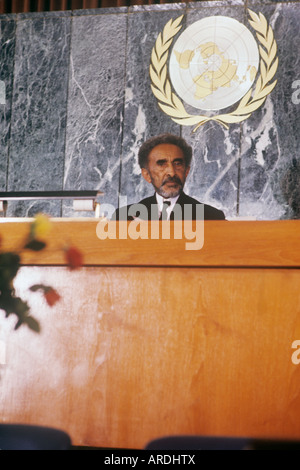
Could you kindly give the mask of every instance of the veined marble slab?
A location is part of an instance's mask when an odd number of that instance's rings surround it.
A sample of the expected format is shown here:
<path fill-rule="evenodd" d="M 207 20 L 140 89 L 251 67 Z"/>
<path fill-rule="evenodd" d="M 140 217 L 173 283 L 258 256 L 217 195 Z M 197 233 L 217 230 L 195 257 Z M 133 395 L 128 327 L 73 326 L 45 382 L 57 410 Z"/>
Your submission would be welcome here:
<path fill-rule="evenodd" d="M 70 27 L 70 16 L 37 15 L 21 19 L 17 21 L 13 96 L 8 181 L 7 189 L 11 191 L 50 190 L 62 190 L 63 180 L 66 119 L 67 82 L 69 66 Z M 8 209 L 8 215 L 30 215 L 40 207 L 40 203 L 10 203 Z M 50 202 L 45 207 L 51 215 L 57 216 L 61 214 L 60 202 Z"/>
<path fill-rule="evenodd" d="M 102 202 L 114 205 L 135 202 L 153 193 L 153 188 L 142 179 L 137 160 L 137 152 L 142 142 L 149 137 L 164 132 L 180 133 L 194 148 L 194 160 L 185 187 L 186 192 L 203 202 L 214 205 L 224 210 L 228 218 L 272 219 L 298 217 L 300 213 L 292 199 L 300 200 L 297 184 L 297 177 L 300 165 L 299 148 L 300 73 L 299 46 L 300 1 L 250 0 L 208 0 L 203 2 L 197 2 L 101 9 L 0 16 L 0 121 L 1 135 L 0 158 L 0 189 L 5 190 L 85 190 L 90 189 L 104 191 Z M 151 91 L 149 69 L 152 49 L 158 36 L 169 19 L 184 15 L 183 28 L 204 17 L 218 15 L 228 16 L 242 22 L 256 35 L 248 21 L 247 7 L 264 15 L 273 29 L 278 48 L 279 67 L 275 77 L 277 85 L 263 105 L 241 124 L 230 124 L 228 129 L 215 122 L 206 123 L 193 133 L 193 126 L 179 126 L 159 108 L 157 100 Z M 55 216 L 94 215 L 93 213 L 74 213 L 70 204 L 40 202 L 36 203 L 9 204 L 8 216 L 32 215 L 41 210 Z M 286 194 L 282 184 L 292 171 L 290 194 Z M 186 110 L 192 114 L 200 112 L 185 104 Z M 234 105 L 225 111 L 234 110 Z"/>
<path fill-rule="evenodd" d="M 278 69 L 274 78 L 277 82 L 276 86 L 272 92 L 267 98 L 264 105 L 251 116 L 243 125 L 243 133 L 241 141 L 241 177 L 239 201 L 239 215 L 244 216 L 254 216 L 260 220 L 270 220 L 297 216 L 291 209 L 289 202 L 282 192 L 282 185 L 286 174 L 293 165 L 293 160 L 300 161 L 299 146 L 300 126 L 299 122 L 300 102 L 296 95 L 300 90 L 300 63 L 299 54 L 300 40 L 299 35 L 300 5 L 296 3 L 285 4 L 281 3 L 265 4 L 265 2 L 252 2 L 254 11 L 263 14 L 274 32 L 274 36 L 278 47 L 277 54 L 279 61 Z M 300 188 L 297 196 L 300 201 Z"/>
<path fill-rule="evenodd" d="M 127 14 L 104 14 L 84 16 L 77 16 L 73 18 L 68 101 L 68 116 L 64 178 L 64 189 L 100 190 L 105 192 L 101 202 L 117 205 L 118 198 L 120 171 L 120 160 L 123 131 L 124 85 L 126 57 L 126 42 Z M 64 207 L 64 215 L 72 215 L 72 209 L 67 203 Z"/>
<path fill-rule="evenodd" d="M 1 134 L 0 143 L 0 186 L 1 190 L 6 190 L 7 180 L 7 170 L 9 146 L 12 96 L 13 74 L 15 39 L 15 23 L 14 19 L 4 18 L 0 20 L 0 130 Z"/>

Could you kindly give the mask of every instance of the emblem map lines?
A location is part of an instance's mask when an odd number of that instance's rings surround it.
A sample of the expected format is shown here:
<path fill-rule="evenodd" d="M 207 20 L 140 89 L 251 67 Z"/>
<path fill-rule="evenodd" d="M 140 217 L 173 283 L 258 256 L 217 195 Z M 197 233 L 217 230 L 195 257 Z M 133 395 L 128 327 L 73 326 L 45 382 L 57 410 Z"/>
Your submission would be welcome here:
<path fill-rule="evenodd" d="M 276 72 L 278 67 L 277 46 L 273 31 L 271 27 L 262 13 L 257 14 L 249 9 L 248 10 L 250 17 L 249 22 L 255 31 L 257 39 L 259 43 L 258 47 L 260 56 L 259 64 L 260 74 L 257 79 L 255 85 L 243 96 L 235 110 L 231 112 L 212 116 L 190 114 L 186 110 L 183 103 L 173 91 L 169 78 L 167 64 L 169 56 L 169 51 L 175 36 L 180 30 L 182 26 L 181 23 L 183 15 L 174 20 L 171 19 L 165 26 L 162 33 L 159 33 L 151 54 L 151 61 L 149 70 L 151 81 L 151 88 L 154 95 L 157 98 L 160 109 L 169 116 L 175 122 L 181 125 L 194 126 L 193 132 L 208 121 L 214 121 L 219 123 L 228 129 L 230 124 L 241 122 L 245 120 L 264 103 L 267 97 L 275 87 L 277 80 L 272 81 Z"/>

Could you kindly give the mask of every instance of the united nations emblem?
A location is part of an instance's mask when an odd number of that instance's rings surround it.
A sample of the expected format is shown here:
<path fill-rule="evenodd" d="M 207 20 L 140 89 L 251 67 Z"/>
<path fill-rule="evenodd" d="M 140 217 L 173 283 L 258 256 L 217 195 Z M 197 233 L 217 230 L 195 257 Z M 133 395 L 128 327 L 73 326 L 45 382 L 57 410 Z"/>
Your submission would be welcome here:
<path fill-rule="evenodd" d="M 151 55 L 150 74 L 152 92 L 157 99 L 159 107 L 179 125 L 194 126 L 193 132 L 208 121 L 218 122 L 228 128 L 228 124 L 241 122 L 245 120 L 264 103 L 267 97 L 275 87 L 277 80 L 272 81 L 278 67 L 277 46 L 272 29 L 262 13 L 257 14 L 248 9 L 250 17 L 249 22 L 255 31 L 258 43 L 248 28 L 233 18 L 218 16 L 201 19 L 187 28 L 178 38 L 170 51 L 174 38 L 182 27 L 183 15 L 175 20 L 170 20 L 158 36 Z M 188 114 L 182 101 L 195 108 L 210 112 L 222 110 L 237 103 L 236 107 L 232 112 L 210 116 L 199 114 Z"/>

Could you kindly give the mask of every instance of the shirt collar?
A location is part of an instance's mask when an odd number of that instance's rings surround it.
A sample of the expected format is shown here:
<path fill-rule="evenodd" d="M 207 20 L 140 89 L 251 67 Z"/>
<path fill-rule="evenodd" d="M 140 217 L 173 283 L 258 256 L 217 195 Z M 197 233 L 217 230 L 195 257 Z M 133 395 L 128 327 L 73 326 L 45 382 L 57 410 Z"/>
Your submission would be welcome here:
<path fill-rule="evenodd" d="M 159 210 L 161 213 L 162 209 L 164 200 L 170 201 L 170 206 L 168 209 L 169 214 L 173 209 L 179 197 L 179 195 L 175 196 L 177 197 L 169 198 L 164 198 L 160 195 L 157 192 L 156 194 L 156 198 Z"/>

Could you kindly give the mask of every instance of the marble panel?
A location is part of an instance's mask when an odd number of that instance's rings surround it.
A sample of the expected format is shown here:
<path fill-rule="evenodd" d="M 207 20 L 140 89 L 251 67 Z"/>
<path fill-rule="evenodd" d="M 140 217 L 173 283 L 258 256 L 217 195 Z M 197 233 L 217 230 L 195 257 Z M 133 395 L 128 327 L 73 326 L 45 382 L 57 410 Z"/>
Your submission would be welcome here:
<path fill-rule="evenodd" d="M 296 3 L 285 4 L 281 3 L 269 5 L 264 2 L 256 2 L 252 9 L 263 14 L 272 28 L 278 48 L 277 53 L 279 65 L 275 78 L 277 82 L 276 87 L 267 98 L 264 105 L 258 110 L 253 113 L 243 126 L 241 169 L 241 179 L 239 205 L 239 215 L 252 217 L 261 220 L 269 220 L 300 217 L 300 211 L 296 213 L 292 210 L 290 196 L 300 200 L 300 190 L 295 191 L 295 187 L 289 189 L 290 193 L 286 195 L 283 186 L 285 180 L 290 171 L 294 174 L 300 164 L 299 148 L 300 144 L 300 127 L 299 120 L 300 98 L 300 61 L 299 57 L 300 39 L 299 35 L 300 5 Z M 297 186 L 299 189 L 299 178 Z"/>
<path fill-rule="evenodd" d="M 123 13 L 127 13 L 128 11 L 128 7 L 104 7 L 100 8 L 82 9 L 76 10 L 72 10 L 72 15 L 75 16 L 86 16 L 97 15 L 102 14 L 100 15 L 107 14 L 111 14 L 115 13 L 118 14 Z"/>
<path fill-rule="evenodd" d="M 129 11 L 130 13 L 135 12 L 151 12 L 158 11 L 160 12 L 168 10 L 180 10 L 185 9 L 187 5 L 185 2 L 177 3 L 173 2 L 175 3 L 165 3 L 146 5 L 133 5 L 129 7 Z"/>
<path fill-rule="evenodd" d="M 125 97 L 124 129 L 123 138 L 120 195 L 120 205 L 136 202 L 154 193 L 154 189 L 142 178 L 137 159 L 138 148 L 147 138 L 166 132 L 180 134 L 180 126 L 174 122 L 160 110 L 156 99 L 152 92 L 149 71 L 151 52 L 155 44 L 157 37 L 169 20 L 174 19 L 185 13 L 185 9 L 179 8 L 177 4 L 175 9 L 165 8 L 161 10 L 157 9 L 134 8 L 135 12 L 129 15 L 126 82 Z"/>
<path fill-rule="evenodd" d="M 209 0 L 202 2 L 194 2 L 114 8 L 0 16 L 0 122 L 2 133 L 0 151 L 0 190 L 76 190 L 97 189 L 105 193 L 100 201 L 114 205 L 135 202 L 153 193 L 153 187 L 143 180 L 137 161 L 137 154 L 140 144 L 149 137 L 164 132 L 180 133 L 194 148 L 194 160 L 185 187 L 186 192 L 204 202 L 223 209 L 228 218 L 280 219 L 300 216 L 300 196 L 297 182 L 300 178 L 299 131 L 300 84 L 299 37 L 300 1 L 254 0 Z M 273 29 L 278 47 L 279 67 L 275 77 L 278 81 L 275 88 L 262 106 L 241 124 L 230 124 L 228 129 L 216 122 L 207 122 L 194 133 L 192 126 L 179 126 L 159 108 L 157 100 L 151 91 L 149 69 L 152 48 L 168 20 L 184 14 L 183 28 L 206 16 L 220 15 L 232 17 L 242 22 L 254 33 L 248 22 L 247 7 L 264 14 Z M 47 202 L 9 204 L 8 216 L 32 215 L 41 210 L 55 216 L 94 215 L 90 213 L 75 213 L 69 203 Z M 190 114 L 203 112 L 183 103 Z M 234 105 L 221 112 L 234 110 Z"/>
<path fill-rule="evenodd" d="M 64 190 L 101 190 L 104 194 L 100 202 L 117 205 L 119 185 L 120 160 L 123 125 L 124 91 L 124 84 L 126 57 L 126 38 L 127 14 L 105 14 L 95 15 L 85 15 L 73 17 L 72 42 L 71 51 L 69 85 L 68 114 L 64 183 Z M 69 204 L 64 204 L 64 216 L 76 215 Z M 94 214 L 86 213 L 80 215 L 90 216 Z"/>
<path fill-rule="evenodd" d="M 72 14 L 72 12 L 68 10 L 61 10 L 59 11 L 54 11 L 34 12 L 30 12 L 18 13 L 17 16 L 18 21 L 21 20 L 28 19 L 30 20 L 43 18 L 45 19 L 49 18 L 70 17 Z"/>
<path fill-rule="evenodd" d="M 8 183 L 8 190 L 12 191 L 49 190 L 61 190 L 63 185 L 64 153 L 65 143 L 67 87 L 68 81 L 70 30 L 70 15 L 37 15 L 17 20 L 13 99 Z M 26 204 L 18 202 L 8 206 L 8 215 L 21 216 L 32 215 L 43 208 L 43 204 L 35 202 Z M 58 217 L 61 213 L 61 205 L 59 201 L 46 203 L 45 212 Z"/>
<path fill-rule="evenodd" d="M 196 8 L 196 9 L 200 8 L 204 8 L 211 7 L 216 8 L 234 6 L 245 6 L 247 2 L 247 0 L 217 0 L 209 1 L 211 0 L 203 1 L 199 2 L 192 2 L 188 3 L 188 8 Z"/>
<path fill-rule="evenodd" d="M 299 3 L 300 1 L 300 0 L 264 0 L 264 5 L 280 3 Z M 257 0 L 248 0 L 248 7 L 251 7 L 255 8 L 255 6 L 262 0 L 255 1 Z"/>
<path fill-rule="evenodd" d="M 0 127 L 1 131 L 0 148 L 0 190 L 5 192 L 7 183 L 7 171 L 9 147 L 10 127 L 12 99 L 13 75 L 14 56 L 15 46 L 15 29 L 16 27 L 15 20 L 11 18 L 0 17 Z"/>

